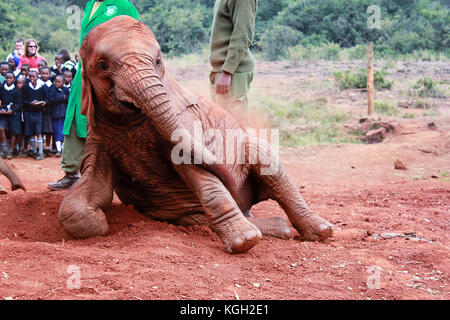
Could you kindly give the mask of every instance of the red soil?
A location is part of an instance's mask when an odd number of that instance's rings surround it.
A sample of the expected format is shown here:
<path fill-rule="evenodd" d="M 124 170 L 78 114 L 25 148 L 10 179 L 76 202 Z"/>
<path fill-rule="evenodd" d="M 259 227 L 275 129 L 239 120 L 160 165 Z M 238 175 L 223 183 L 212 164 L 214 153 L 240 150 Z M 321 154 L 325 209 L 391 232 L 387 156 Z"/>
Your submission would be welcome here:
<path fill-rule="evenodd" d="M 49 192 L 45 185 L 60 178 L 59 159 L 47 158 L 40 162 L 30 159 L 14 159 L 9 161 L 28 188 L 28 192 L 19 191 L 0 197 L 0 299 L 369 299 L 449 299 L 448 276 L 450 270 L 449 243 L 450 184 L 444 172 L 450 172 L 450 136 L 448 132 L 427 129 L 426 123 L 412 121 L 403 123 L 403 133 L 389 138 L 381 144 L 324 146 L 302 149 L 282 149 L 282 157 L 286 170 L 313 210 L 334 224 L 335 230 L 333 237 L 324 243 L 307 243 L 294 239 L 286 241 L 267 237 L 248 253 L 235 255 L 225 253 L 217 236 L 206 227 L 178 227 L 149 219 L 124 206 L 116 198 L 107 215 L 111 230 L 107 236 L 84 240 L 71 239 L 64 231 L 57 220 L 57 210 L 65 192 Z M 268 200 L 251 210 L 257 216 L 286 216 L 277 203 Z M 81 288 L 72 290 L 67 287 L 68 269 L 72 264 L 80 268 Z M 380 267 L 378 290 L 370 286 L 372 273 L 367 269 L 372 266 Z M 379 233 L 413 233 L 410 237 L 379 238 Z M 393 162 L 398 158 L 408 167 L 407 171 L 394 170 Z M 0 183 L 10 190 L 7 180 L 1 175 Z"/>

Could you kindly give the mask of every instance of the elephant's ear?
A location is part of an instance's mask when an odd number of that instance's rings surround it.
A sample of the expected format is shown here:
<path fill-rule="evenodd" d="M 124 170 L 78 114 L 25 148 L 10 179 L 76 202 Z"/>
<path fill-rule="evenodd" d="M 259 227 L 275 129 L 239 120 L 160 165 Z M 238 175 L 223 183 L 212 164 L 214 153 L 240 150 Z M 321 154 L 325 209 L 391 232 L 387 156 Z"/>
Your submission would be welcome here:
<path fill-rule="evenodd" d="M 88 125 L 95 128 L 95 112 L 93 91 L 91 83 L 86 71 L 85 66 L 82 66 L 82 83 L 81 104 L 81 108 L 80 112 L 87 117 Z"/>
<path fill-rule="evenodd" d="M 177 115 L 184 111 L 188 106 L 194 105 L 198 103 L 198 98 L 195 94 L 190 91 L 183 88 L 179 85 L 177 83 L 168 73 L 165 73 L 163 81 L 163 84 L 166 90 L 170 100 L 171 105 L 174 109 Z"/>

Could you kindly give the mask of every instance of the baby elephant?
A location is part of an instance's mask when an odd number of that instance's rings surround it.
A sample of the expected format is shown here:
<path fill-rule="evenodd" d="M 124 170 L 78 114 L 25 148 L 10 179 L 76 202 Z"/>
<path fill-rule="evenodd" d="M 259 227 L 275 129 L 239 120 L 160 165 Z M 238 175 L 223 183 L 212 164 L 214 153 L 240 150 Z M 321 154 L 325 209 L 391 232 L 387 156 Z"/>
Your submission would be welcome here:
<path fill-rule="evenodd" d="M 150 29 L 129 16 L 119 16 L 93 29 L 84 39 L 80 51 L 82 62 L 82 113 L 88 117 L 89 128 L 86 143 L 86 153 L 81 166 L 82 178 L 66 194 L 59 210 L 59 220 L 66 231 L 75 238 L 84 238 L 107 234 L 108 226 L 104 211 L 112 202 L 114 190 L 124 205 L 133 205 L 139 212 L 152 218 L 180 225 L 208 225 L 220 238 L 226 251 L 230 253 L 246 252 L 259 242 L 263 234 L 286 239 L 290 237 L 289 223 L 280 218 L 255 218 L 250 213 L 251 206 L 269 198 L 277 201 L 284 210 L 293 226 L 306 241 L 324 240 L 332 235 L 332 225 L 311 211 L 285 173 L 275 152 L 266 141 L 244 132 L 228 112 L 204 98 L 182 88 L 166 72 L 159 45 Z M 232 151 L 226 150 L 226 162 L 220 155 L 230 144 L 227 136 L 231 131 L 233 135 Z"/>

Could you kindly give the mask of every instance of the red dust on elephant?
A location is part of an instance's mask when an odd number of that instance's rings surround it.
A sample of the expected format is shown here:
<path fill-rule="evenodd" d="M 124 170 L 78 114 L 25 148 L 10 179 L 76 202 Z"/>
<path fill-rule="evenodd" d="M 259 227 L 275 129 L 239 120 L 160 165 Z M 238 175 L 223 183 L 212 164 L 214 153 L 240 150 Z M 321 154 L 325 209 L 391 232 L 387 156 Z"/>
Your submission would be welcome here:
<path fill-rule="evenodd" d="M 86 153 L 82 163 L 82 178 L 66 194 L 59 210 L 59 220 L 66 231 L 75 238 L 85 238 L 107 234 L 108 226 L 104 212 L 112 201 L 114 191 L 125 205 L 132 205 L 145 216 L 179 225 L 207 225 L 219 236 L 226 251 L 232 253 L 246 252 L 259 242 L 263 234 L 286 239 L 290 237 L 289 223 L 278 217 L 268 218 L 255 218 L 249 213 L 252 206 L 267 199 L 275 199 L 285 211 L 291 223 L 305 241 L 324 240 L 332 235 L 332 225 L 311 211 L 296 188 L 290 181 L 269 143 L 244 132 L 233 117 L 225 110 L 206 99 L 182 88 L 166 72 L 159 45 L 150 29 L 134 19 L 126 16 L 119 16 L 93 29 L 83 41 L 80 52 L 83 64 L 82 111 L 88 118 L 89 127 L 86 143 Z M 240 154 L 236 151 L 234 161 L 218 162 L 216 150 L 197 137 L 194 133 L 200 122 L 200 129 L 205 133 L 212 130 L 225 134 L 229 129 L 239 132 L 240 149 L 256 156 L 257 161 L 245 163 L 238 161 Z M 174 148 L 181 146 L 193 161 L 177 162 L 172 158 Z M 268 162 L 277 167 L 273 174 L 262 174 Z M 174 132 L 184 132 L 182 140 L 173 140 Z"/>

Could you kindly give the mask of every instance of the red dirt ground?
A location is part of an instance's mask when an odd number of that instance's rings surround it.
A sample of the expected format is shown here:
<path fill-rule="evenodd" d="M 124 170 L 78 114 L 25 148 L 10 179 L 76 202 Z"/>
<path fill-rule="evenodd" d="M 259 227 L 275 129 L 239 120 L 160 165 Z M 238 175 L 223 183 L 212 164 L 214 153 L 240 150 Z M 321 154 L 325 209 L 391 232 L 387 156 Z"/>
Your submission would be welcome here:
<path fill-rule="evenodd" d="M 376 145 L 339 145 L 292 149 L 282 149 L 282 157 L 286 170 L 313 210 L 334 224 L 334 236 L 325 243 L 302 242 L 295 238 L 287 241 L 267 237 L 246 254 L 230 255 L 223 251 L 219 239 L 206 227 L 178 227 L 149 219 L 124 206 L 116 198 L 107 215 L 111 230 L 107 236 L 84 240 L 72 240 L 57 222 L 57 210 L 65 192 L 49 192 L 45 185 L 60 178 L 59 158 L 47 158 L 40 162 L 30 159 L 14 159 L 9 161 L 28 188 L 28 192 L 16 191 L 0 197 L 0 299 L 449 299 L 448 277 L 450 269 L 449 244 L 450 183 L 444 172 L 450 172 L 450 134 L 444 131 L 428 129 L 425 122 L 404 119 L 402 132 Z M 268 201 L 258 205 L 251 211 L 257 216 L 286 216 L 275 202 Z M 68 289 L 68 268 L 71 264 L 80 267 L 81 285 L 80 289 Z M 384 239 L 376 236 L 383 233 L 412 233 L 416 236 Z M 374 274 L 369 271 L 372 266 L 379 266 L 379 289 L 373 288 Z M 397 157 L 408 166 L 408 171 L 394 170 L 393 163 Z M 6 179 L 1 175 L 0 183 L 10 190 Z"/>

